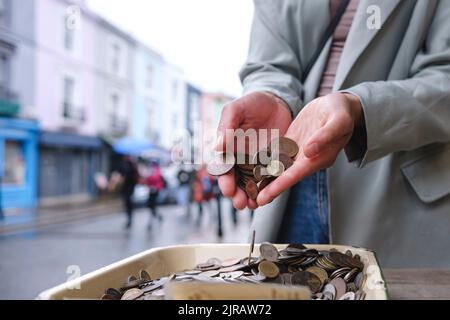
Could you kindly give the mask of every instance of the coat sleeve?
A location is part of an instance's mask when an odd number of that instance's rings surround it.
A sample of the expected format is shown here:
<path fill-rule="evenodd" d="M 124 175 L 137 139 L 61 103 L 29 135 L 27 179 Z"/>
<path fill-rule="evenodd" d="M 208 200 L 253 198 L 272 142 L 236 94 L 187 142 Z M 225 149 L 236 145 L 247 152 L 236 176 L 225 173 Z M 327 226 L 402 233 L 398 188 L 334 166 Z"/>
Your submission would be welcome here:
<path fill-rule="evenodd" d="M 249 53 L 247 61 L 240 73 L 240 77 L 244 88 L 244 94 L 256 91 L 264 91 L 269 92 L 277 96 L 286 102 L 289 106 L 294 116 L 298 114 L 303 105 L 302 98 L 303 87 L 298 79 L 301 79 L 302 72 L 298 54 L 295 49 L 295 44 L 298 40 L 295 30 L 290 30 L 288 20 L 292 18 L 285 12 L 293 12 L 287 6 L 296 4 L 291 1 L 254 0 L 255 10 L 251 35 Z"/>
<path fill-rule="evenodd" d="M 347 156 L 350 161 L 354 161 L 360 167 L 396 151 L 410 151 L 434 143 L 450 143 L 450 1 L 440 1 L 437 8 L 422 49 L 418 53 L 412 65 L 409 79 L 394 81 L 380 81 L 363 83 L 342 91 L 351 93 L 359 97 L 362 103 L 365 120 L 365 130 L 359 130 L 359 134 L 365 134 L 366 138 L 357 137 L 352 141 L 359 141 L 366 140 L 365 143 L 351 143 L 346 149 Z"/>

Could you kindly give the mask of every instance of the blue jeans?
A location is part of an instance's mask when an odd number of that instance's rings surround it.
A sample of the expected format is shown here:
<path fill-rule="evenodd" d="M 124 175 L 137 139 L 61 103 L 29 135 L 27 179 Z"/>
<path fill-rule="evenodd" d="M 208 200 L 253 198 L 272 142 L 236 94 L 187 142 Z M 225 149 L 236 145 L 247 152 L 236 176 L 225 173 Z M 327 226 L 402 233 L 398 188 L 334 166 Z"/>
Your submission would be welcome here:
<path fill-rule="evenodd" d="M 317 244 L 325 244 L 329 243 L 328 201 L 327 180 L 327 175 L 326 170 L 322 170 L 306 178 L 291 188 L 291 192 L 289 198 L 278 238 L 278 243 L 294 243 Z"/>

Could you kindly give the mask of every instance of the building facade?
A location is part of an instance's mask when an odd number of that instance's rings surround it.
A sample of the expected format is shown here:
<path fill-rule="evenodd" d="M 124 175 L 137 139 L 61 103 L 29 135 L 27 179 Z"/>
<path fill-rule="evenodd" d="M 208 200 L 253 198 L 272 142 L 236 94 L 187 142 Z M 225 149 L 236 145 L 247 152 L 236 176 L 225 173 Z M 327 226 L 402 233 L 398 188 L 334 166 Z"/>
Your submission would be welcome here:
<path fill-rule="evenodd" d="M 39 121 L 41 128 L 39 143 L 39 199 L 41 205 L 75 201 L 83 201 L 94 197 L 96 192 L 93 177 L 99 166 L 101 150 L 101 140 L 97 137 L 96 88 L 99 73 L 95 54 L 97 47 L 96 31 L 98 26 L 97 17 L 89 12 L 81 1 L 41 0 L 35 2 L 35 42 L 34 117 Z"/>
<path fill-rule="evenodd" d="M 132 137 L 139 140 L 148 140 L 155 144 L 160 144 L 159 123 L 163 120 L 159 117 L 162 113 L 164 102 L 164 66 L 165 62 L 162 56 L 144 45 L 138 44 L 135 51 L 134 70 L 135 84 L 131 134 Z"/>

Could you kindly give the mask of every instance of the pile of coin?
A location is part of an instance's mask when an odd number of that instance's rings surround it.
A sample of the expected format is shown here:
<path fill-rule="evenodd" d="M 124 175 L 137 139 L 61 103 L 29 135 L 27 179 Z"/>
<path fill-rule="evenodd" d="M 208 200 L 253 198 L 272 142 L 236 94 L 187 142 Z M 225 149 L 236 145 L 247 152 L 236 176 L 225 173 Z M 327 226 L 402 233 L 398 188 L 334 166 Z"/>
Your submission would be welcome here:
<path fill-rule="evenodd" d="M 248 257 L 223 260 L 212 258 L 205 262 L 197 265 L 191 270 L 185 270 L 153 281 L 145 270 L 141 270 L 138 278 L 131 275 L 119 290 L 111 288 L 106 290 L 101 299 L 116 300 L 157 300 L 164 299 L 164 285 L 169 281 L 183 282 L 192 281 L 212 283 L 218 282 L 235 283 L 242 282 L 256 284 L 273 283 L 288 286 L 306 286 L 311 290 L 313 299 L 318 300 L 362 300 L 366 297 L 363 290 L 366 277 L 363 273 L 364 264 L 359 256 L 349 251 L 342 253 L 335 249 L 321 251 L 298 244 L 292 244 L 281 250 L 269 243 L 262 243 L 259 248 L 260 253 L 259 257 L 252 257 L 253 247 Z"/>
<path fill-rule="evenodd" d="M 213 176 L 222 176 L 234 169 L 237 186 L 246 192 L 247 196 L 251 199 L 255 200 L 260 192 L 276 178 L 282 175 L 287 169 L 293 165 L 295 158 L 299 152 L 299 148 L 295 141 L 285 137 L 273 139 L 268 147 L 260 150 L 253 155 L 233 153 L 217 153 L 211 162 L 207 166 L 208 173 Z"/>

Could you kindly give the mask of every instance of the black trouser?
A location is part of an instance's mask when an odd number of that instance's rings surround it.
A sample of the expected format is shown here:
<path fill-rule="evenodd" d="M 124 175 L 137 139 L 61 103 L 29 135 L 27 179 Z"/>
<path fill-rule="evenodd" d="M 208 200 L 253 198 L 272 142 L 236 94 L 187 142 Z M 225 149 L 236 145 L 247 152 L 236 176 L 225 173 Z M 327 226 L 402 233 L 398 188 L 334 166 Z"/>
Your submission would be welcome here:
<path fill-rule="evenodd" d="M 133 189 L 129 189 L 125 190 L 122 191 L 122 199 L 125 211 L 127 216 L 128 222 L 129 223 L 131 223 L 132 219 L 133 212 L 134 206 L 132 201 L 132 197 L 134 189 L 133 187 Z"/>
<path fill-rule="evenodd" d="M 154 217 L 157 218 L 159 217 L 157 213 L 156 206 L 157 208 L 157 200 L 159 192 L 160 191 L 150 191 L 148 200 L 147 205 L 151 212 Z"/>

